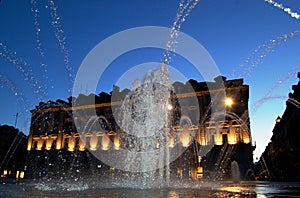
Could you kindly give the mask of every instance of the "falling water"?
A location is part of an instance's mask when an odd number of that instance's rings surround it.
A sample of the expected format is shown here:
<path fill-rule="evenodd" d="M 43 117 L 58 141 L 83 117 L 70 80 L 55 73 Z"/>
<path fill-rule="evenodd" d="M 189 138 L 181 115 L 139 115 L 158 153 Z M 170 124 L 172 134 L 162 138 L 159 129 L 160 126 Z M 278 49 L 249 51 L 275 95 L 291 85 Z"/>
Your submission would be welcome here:
<path fill-rule="evenodd" d="M 6 77 L 0 74 L 0 77 L 1 87 L 5 87 L 4 86 L 8 87 L 17 98 L 17 102 L 20 107 L 21 107 L 22 111 L 27 112 L 28 112 L 29 103 L 27 99 L 26 98 L 23 93 L 14 82 L 10 80 Z"/>
<path fill-rule="evenodd" d="M 234 183 L 238 183 L 240 180 L 240 172 L 238 163 L 236 161 L 232 161 L 231 166 L 231 171 L 232 179 Z"/>
<path fill-rule="evenodd" d="M 161 68 L 148 73 L 145 77 L 141 85 L 136 84 L 135 88 L 127 95 L 120 109 L 120 115 L 117 121 L 124 132 L 128 133 L 123 140 L 123 145 L 127 145 L 129 151 L 126 160 L 126 170 L 141 172 L 146 179 L 140 181 L 144 184 L 149 184 L 149 177 L 151 182 L 151 180 L 155 179 L 168 185 L 170 176 L 169 166 L 170 160 L 169 142 L 170 130 L 170 110 L 167 108 L 170 103 L 170 94 L 173 89 L 170 77 L 166 68 L 166 65 L 170 63 L 173 53 L 176 47 L 178 32 L 181 29 L 182 25 L 193 9 L 198 4 L 199 0 L 182 0 L 179 5 L 179 7 L 172 25 L 168 40 L 167 39 L 166 49 L 163 55 Z M 155 149 L 159 151 L 155 154 L 159 156 L 157 160 L 149 158 L 148 151 L 153 152 Z M 159 169 L 158 176 L 155 169 Z"/>
<path fill-rule="evenodd" d="M 31 70 L 32 69 L 28 69 L 29 65 L 27 62 L 22 59 L 23 58 L 18 57 L 17 53 L 11 50 L 4 44 L 0 42 L 0 57 L 2 58 L 16 67 L 18 71 L 22 74 L 23 78 L 29 85 L 34 94 L 37 94 L 38 99 L 41 101 L 45 98 L 46 94 L 46 91 L 44 87 L 35 77 Z"/>
<path fill-rule="evenodd" d="M 142 84 L 138 86 L 128 94 L 124 100 L 120 110 L 121 113 L 117 122 L 119 123 L 121 129 L 128 134 L 123 139 L 122 145 L 126 145 L 128 150 L 126 160 L 126 165 L 125 170 L 128 170 L 132 172 L 140 172 L 143 174 L 141 183 L 144 185 L 150 185 L 153 179 L 160 181 L 160 185 L 164 184 L 168 185 L 169 181 L 169 157 L 170 157 L 168 145 L 169 141 L 170 115 L 168 107 L 170 103 L 170 93 L 172 89 L 172 84 L 166 68 L 163 66 L 161 68 L 148 73 L 145 77 Z M 150 158 L 149 152 L 155 152 L 155 158 Z M 158 174 L 156 173 L 156 169 L 159 169 Z"/>
<path fill-rule="evenodd" d="M 269 90 L 265 93 L 263 97 L 256 101 L 252 107 L 252 114 L 254 114 L 261 105 L 267 101 L 276 99 L 280 99 L 285 100 L 289 98 L 286 96 L 273 96 L 271 95 L 273 91 L 286 81 L 294 76 L 298 72 L 299 68 L 299 66 L 298 66 L 294 68 L 293 68 L 284 75 L 277 80 Z"/>
<path fill-rule="evenodd" d="M 69 51 L 67 47 L 66 41 L 66 37 L 64 33 L 64 31 L 62 27 L 60 18 L 57 10 L 58 10 L 53 0 L 49 0 L 47 1 L 47 5 L 50 9 L 50 13 L 52 18 L 52 25 L 54 29 L 55 36 L 59 44 L 61 52 L 62 53 L 64 57 L 64 61 L 65 67 L 68 77 L 68 93 L 71 93 L 71 89 L 73 84 L 73 78 L 72 69 L 70 65 L 69 58 Z"/>
<path fill-rule="evenodd" d="M 30 104 L 28 100 L 21 90 L 18 87 L 15 83 L 6 77 L 0 74 L 0 87 L 7 87 L 16 97 L 18 106 L 20 107 L 20 115 L 24 115 L 28 113 L 29 112 Z M 28 118 L 23 124 L 22 129 L 24 129 L 28 127 L 28 122 L 29 124 Z"/>
<path fill-rule="evenodd" d="M 263 97 L 255 102 L 251 109 L 252 115 L 255 113 L 262 104 L 270 100 L 279 99 L 285 100 L 289 97 L 285 96 L 267 96 Z"/>
<path fill-rule="evenodd" d="M 291 8 L 286 7 L 283 5 L 273 0 L 266 0 L 264 1 L 282 10 L 286 13 L 290 15 L 292 17 L 298 20 L 300 19 L 300 15 L 296 12 L 292 11 Z"/>
<path fill-rule="evenodd" d="M 172 59 L 173 53 L 175 50 L 177 42 L 178 34 L 181 28 L 183 23 L 184 23 L 191 12 L 199 2 L 201 0 L 183 0 L 179 3 L 179 7 L 177 11 L 176 16 L 172 24 L 171 29 L 169 36 L 169 38 L 166 45 L 166 49 L 164 52 L 162 60 L 162 63 L 166 64 L 166 65 L 170 63 Z"/>
<path fill-rule="evenodd" d="M 47 70 L 47 66 L 44 62 L 44 57 L 45 53 L 42 46 L 41 37 L 41 32 L 42 32 L 39 21 L 40 16 L 39 14 L 40 12 L 38 8 L 36 0 L 31 0 L 32 9 L 31 10 L 33 13 L 34 21 L 36 36 L 36 48 L 38 52 L 40 59 L 40 68 L 42 72 L 42 74 L 43 80 L 47 81 L 48 79 Z"/>
<path fill-rule="evenodd" d="M 271 95 L 273 91 L 286 81 L 295 75 L 299 69 L 299 67 L 296 67 L 292 69 L 283 76 L 278 79 L 273 85 L 264 95 L 264 96 L 259 99 L 260 100 L 255 101 L 251 109 L 252 115 L 253 115 L 262 104 L 270 100 L 279 99 L 285 100 L 289 98 L 286 96 L 273 96 Z"/>
<path fill-rule="evenodd" d="M 249 54 L 247 58 L 242 61 L 239 65 L 238 69 L 235 69 L 231 75 L 233 77 L 234 77 L 238 74 L 240 75 L 242 72 L 242 76 L 246 77 L 250 77 L 249 76 L 255 67 L 262 62 L 265 57 L 270 53 L 273 52 L 276 47 L 282 43 L 287 41 L 287 40 L 296 36 L 300 35 L 300 30 L 297 30 L 292 32 L 284 34 L 275 38 L 271 39 L 268 41 L 260 45 Z"/>
<path fill-rule="evenodd" d="M 247 58 L 239 65 L 239 69 L 238 69 L 234 70 L 232 75 L 230 76 L 234 76 L 238 73 L 241 73 L 240 70 L 242 68 L 244 68 L 242 72 L 245 77 L 249 76 L 252 71 L 257 65 L 261 63 L 264 58 L 270 53 L 273 52 L 276 47 L 282 43 L 287 41 L 289 39 L 299 35 L 300 34 L 300 30 L 297 30 L 292 32 L 284 34 L 278 37 L 272 39 L 260 45 L 254 50 L 253 50 Z M 299 69 L 299 67 L 295 67 L 297 68 L 294 68 L 278 79 L 276 83 L 266 92 L 262 98 L 255 102 L 252 108 L 252 113 L 254 114 L 261 105 L 265 102 L 269 100 L 278 99 L 286 99 L 286 97 L 282 96 L 271 96 L 271 93 L 277 88 L 284 82 L 294 76 L 295 72 Z M 279 8 L 291 16 L 299 20 L 300 18 L 299 14 L 286 7 L 279 3 L 272 0 L 264 0 L 275 7 Z M 248 65 L 250 66 L 246 67 L 244 67 Z"/>
<path fill-rule="evenodd" d="M 282 84 L 286 81 L 295 76 L 299 70 L 300 67 L 298 66 L 294 68 L 293 68 L 290 70 L 284 75 L 277 80 L 269 90 L 265 93 L 265 97 L 271 95 L 272 92 Z"/>

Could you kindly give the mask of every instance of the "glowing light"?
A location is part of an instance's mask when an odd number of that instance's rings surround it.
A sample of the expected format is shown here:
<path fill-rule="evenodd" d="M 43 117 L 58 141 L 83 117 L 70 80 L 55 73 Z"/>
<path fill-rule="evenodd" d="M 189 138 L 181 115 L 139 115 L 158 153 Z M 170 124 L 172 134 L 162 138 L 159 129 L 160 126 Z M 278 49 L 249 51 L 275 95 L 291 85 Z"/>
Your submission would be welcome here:
<path fill-rule="evenodd" d="M 198 168 L 197 166 L 197 173 L 203 173 L 203 167 L 199 166 Z"/>
<path fill-rule="evenodd" d="M 39 136 L 39 139 L 37 143 L 37 148 L 35 149 L 39 150 L 42 150 L 43 145 L 44 141 L 41 136 L 40 138 Z"/>
<path fill-rule="evenodd" d="M 232 98 L 227 97 L 225 100 L 225 105 L 230 107 L 231 106 L 233 105 L 233 101 Z"/>
<path fill-rule="evenodd" d="M 247 144 L 250 143 L 250 139 L 249 132 L 245 130 L 242 132 L 243 140 L 243 142 Z"/>
<path fill-rule="evenodd" d="M 202 158 L 199 154 L 198 159 L 199 164 L 200 163 L 202 159 Z"/>
<path fill-rule="evenodd" d="M 102 136 L 101 145 L 102 145 L 101 149 L 102 147 L 102 150 L 108 150 L 110 145 L 110 139 L 109 138 L 106 134 Z"/>
<path fill-rule="evenodd" d="M 7 175 L 7 172 L 9 171 L 5 170 L 3 171 L 3 175 Z"/>
<path fill-rule="evenodd" d="M 115 135 L 114 138 L 114 148 L 115 150 L 119 150 L 121 145 L 121 143 L 118 135 Z"/>
<path fill-rule="evenodd" d="M 22 180 L 24 177 L 24 171 L 21 171 L 19 176 Z"/>
<path fill-rule="evenodd" d="M 80 139 L 79 144 L 79 151 L 85 151 L 85 142 L 84 141 Z"/>
<path fill-rule="evenodd" d="M 21 172 L 17 171 L 16 173 L 16 177 L 18 180 L 19 177 L 19 173 Z"/>
<path fill-rule="evenodd" d="M 173 108 L 174 107 L 170 104 L 168 104 L 167 107 L 168 110 L 172 110 Z"/>
<path fill-rule="evenodd" d="M 228 144 L 233 145 L 231 144 L 236 144 L 237 143 L 237 139 L 236 132 L 234 128 L 230 128 L 230 133 L 228 135 Z"/>
<path fill-rule="evenodd" d="M 203 178 L 203 167 L 199 166 L 198 166 L 195 171 L 195 177 L 196 179 L 200 179 Z"/>
<path fill-rule="evenodd" d="M 197 133 L 197 141 L 200 145 L 204 146 L 207 145 L 205 137 L 205 131 L 203 130 L 199 130 L 201 131 Z"/>
<path fill-rule="evenodd" d="M 186 129 L 184 129 L 181 133 L 180 137 L 180 141 L 183 147 L 188 147 L 190 143 L 191 139 L 189 131 Z"/>
<path fill-rule="evenodd" d="M 74 136 L 72 136 L 69 138 L 68 147 L 68 151 L 74 151 L 75 149 L 75 145 L 76 141 Z"/>
<path fill-rule="evenodd" d="M 175 139 L 174 135 L 171 135 L 169 138 L 169 147 L 172 148 L 174 147 L 175 143 Z"/>
<path fill-rule="evenodd" d="M 28 139 L 27 150 L 28 151 L 30 151 L 32 147 L 32 135 L 30 135 Z"/>
<path fill-rule="evenodd" d="M 182 168 L 177 168 L 177 172 L 176 170 L 178 176 L 182 177 L 183 176 L 183 172 Z"/>
<path fill-rule="evenodd" d="M 62 148 L 63 136 L 62 132 L 61 134 L 60 132 L 57 137 L 56 144 L 56 149 L 59 150 Z"/>
<path fill-rule="evenodd" d="M 223 143 L 223 141 L 222 134 L 218 134 L 214 136 L 215 140 L 214 138 L 215 144 L 216 145 L 222 145 Z"/>
<path fill-rule="evenodd" d="M 90 138 L 90 150 L 95 151 L 97 150 L 98 142 L 98 138 L 94 133 Z"/>
<path fill-rule="evenodd" d="M 52 140 L 49 136 L 46 141 L 46 150 L 50 150 L 52 148 L 53 138 Z"/>
<path fill-rule="evenodd" d="M 250 139 L 249 136 L 244 136 L 243 138 L 243 142 L 247 144 L 250 143 Z"/>
<path fill-rule="evenodd" d="M 276 118 L 276 123 L 280 123 L 281 119 L 279 116 Z"/>

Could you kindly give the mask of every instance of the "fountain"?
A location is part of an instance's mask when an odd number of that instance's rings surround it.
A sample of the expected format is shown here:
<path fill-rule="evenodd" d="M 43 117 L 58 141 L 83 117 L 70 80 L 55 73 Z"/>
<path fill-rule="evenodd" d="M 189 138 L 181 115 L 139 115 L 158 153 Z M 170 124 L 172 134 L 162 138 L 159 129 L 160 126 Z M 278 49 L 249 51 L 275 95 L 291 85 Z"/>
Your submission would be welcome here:
<path fill-rule="evenodd" d="M 122 116 L 116 116 L 120 129 L 131 135 L 126 136 L 121 143 L 129 145 L 130 149 L 127 153 L 124 170 L 132 172 L 141 172 L 146 174 L 141 177 L 145 179 L 142 183 L 142 185 L 150 185 L 150 183 L 145 181 L 150 176 L 150 182 L 155 181 L 160 181 L 160 185 L 168 185 L 170 176 L 169 173 L 169 163 L 170 158 L 169 147 L 170 125 L 170 111 L 168 107 L 171 103 L 170 94 L 172 90 L 172 85 L 166 68 L 163 64 L 159 70 L 153 71 L 146 75 L 142 84 L 135 87 L 133 91 L 126 96 L 120 109 Z M 155 171 L 158 167 L 159 171 L 157 176 L 155 176 Z M 144 173 L 151 170 L 152 173 Z"/>
<path fill-rule="evenodd" d="M 58 196 L 91 196 L 130 197 L 135 196 L 146 197 L 155 197 L 159 196 L 170 197 L 197 196 L 242 195 L 255 196 L 261 192 L 255 188 L 256 184 L 239 184 L 240 189 L 236 189 L 229 184 L 210 181 L 218 178 L 203 179 L 203 163 L 207 161 L 206 156 L 213 147 L 223 155 L 215 161 L 217 165 L 227 162 L 235 144 L 241 143 L 246 144 L 252 143 L 248 127 L 247 112 L 241 115 L 237 115 L 232 112 L 227 112 L 227 117 L 231 118 L 231 123 L 226 122 L 222 120 L 224 112 L 220 109 L 219 120 L 215 118 L 211 108 L 218 102 L 213 100 L 207 104 L 206 111 L 202 112 L 194 106 L 185 107 L 186 103 L 175 95 L 185 94 L 174 91 L 177 87 L 173 87 L 166 65 L 170 63 L 175 46 L 178 32 L 186 18 L 199 1 L 183 0 L 180 4 L 176 17 L 172 26 L 169 40 L 161 62 L 161 67 L 148 73 L 140 85 L 136 82 L 134 87 L 117 106 L 114 112 L 114 121 L 98 112 L 95 116 L 88 110 L 74 116 L 71 104 L 49 103 L 43 103 L 37 111 L 37 117 L 33 118 L 32 125 L 36 125 L 40 129 L 46 129 L 48 133 L 29 136 L 28 151 L 37 155 L 31 161 L 40 177 L 25 185 L 9 186 L 4 190 L 0 185 L 0 193 L 7 193 L 15 195 L 12 189 L 19 193 L 24 193 L 28 196 L 35 196 L 37 192 L 42 196 L 48 196 L 54 193 Z M 59 43 L 70 82 L 72 77 L 68 54 L 63 33 L 54 1 L 48 0 L 47 8 L 49 8 L 55 31 L 55 36 Z M 38 53 L 42 57 L 44 52 L 41 46 L 40 37 L 40 31 L 36 1 L 32 0 L 34 18 L 37 34 L 37 45 Z M 240 182 L 240 169 L 238 161 L 234 161 L 230 164 L 233 182 Z M 84 127 L 77 129 L 68 120 L 77 119 L 84 123 Z M 42 112 L 45 108 L 62 113 L 58 117 Z M 188 117 L 185 113 L 192 111 L 200 113 L 201 121 L 199 124 L 199 115 Z M 42 70 L 46 72 L 45 64 L 41 60 L 40 65 Z M 274 185 L 271 190 L 281 189 L 282 187 Z M 190 156 L 179 156 L 186 151 Z M 48 90 L 41 88 L 39 90 L 42 94 Z M 9 82 L 4 78 L 0 76 L 0 81 Z M 172 111 L 176 108 L 181 108 L 181 112 Z M 39 169 L 41 162 L 46 168 Z M 190 164 L 195 165 L 194 169 L 189 169 Z M 236 126 L 240 126 L 242 131 L 238 131 Z M 178 162 L 181 166 L 174 170 Z M 54 125 L 52 122 L 62 119 Z M 290 100 L 290 103 L 297 105 L 294 101 Z M 43 78 L 48 78 L 45 72 Z M 36 82 L 31 84 L 36 87 Z M 195 176 L 193 181 L 190 176 Z M 224 97 L 224 93 L 222 93 L 220 97 Z M 178 100 L 176 105 L 174 98 Z M 235 127 L 227 127 L 231 124 Z M 39 109 L 42 113 L 38 114 Z M 75 133 L 76 129 L 79 133 Z M 58 131 L 57 135 L 54 131 Z"/>
<path fill-rule="evenodd" d="M 240 172 L 238 163 L 234 160 L 235 161 L 232 161 L 231 165 L 231 169 L 232 179 L 234 183 L 236 183 L 240 182 Z"/>

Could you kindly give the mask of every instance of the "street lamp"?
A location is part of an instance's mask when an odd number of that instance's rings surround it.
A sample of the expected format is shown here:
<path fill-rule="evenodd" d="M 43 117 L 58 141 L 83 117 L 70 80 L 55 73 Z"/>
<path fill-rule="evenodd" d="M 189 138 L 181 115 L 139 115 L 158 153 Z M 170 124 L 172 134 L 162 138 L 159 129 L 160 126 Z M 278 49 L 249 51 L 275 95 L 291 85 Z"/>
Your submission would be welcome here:
<path fill-rule="evenodd" d="M 233 102 L 232 98 L 228 97 L 226 97 L 224 102 L 225 104 L 225 106 L 231 107 L 233 103 Z"/>

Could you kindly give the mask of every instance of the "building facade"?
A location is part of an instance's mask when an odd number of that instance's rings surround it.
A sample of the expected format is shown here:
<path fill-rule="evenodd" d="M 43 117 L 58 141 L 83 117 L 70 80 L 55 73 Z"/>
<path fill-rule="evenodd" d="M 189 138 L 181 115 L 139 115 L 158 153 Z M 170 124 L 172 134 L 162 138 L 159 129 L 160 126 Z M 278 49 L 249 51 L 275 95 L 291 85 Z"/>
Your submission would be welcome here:
<path fill-rule="evenodd" d="M 247 178 L 247 170 L 252 169 L 253 156 L 252 155 L 254 148 L 251 141 L 250 122 L 248 112 L 249 86 L 244 84 L 243 79 L 229 80 L 222 76 L 215 77 L 215 82 L 198 82 L 192 79 L 185 83 L 177 82 L 173 83 L 173 89 L 170 95 L 172 118 L 168 140 L 168 144 L 170 148 L 177 144 L 185 148 L 185 152 L 170 164 L 170 171 L 174 177 L 197 179 L 201 178 L 216 179 L 229 179 L 231 174 L 230 168 L 231 162 L 238 161 L 242 178 Z M 93 156 L 93 151 L 102 150 L 108 152 L 117 152 L 123 149 L 130 149 L 130 145 L 123 139 L 126 135 L 118 125 L 114 117 L 116 111 L 130 90 L 126 89 L 122 90 L 115 86 L 110 94 L 102 92 L 98 95 L 91 94 L 87 96 L 82 94 L 77 97 L 70 97 L 67 102 L 60 100 L 54 102 L 40 103 L 35 109 L 31 111 L 32 115 L 30 131 L 27 148 L 28 154 L 28 177 L 61 177 L 61 175 L 72 177 L 79 174 L 86 175 L 97 175 L 101 177 L 111 177 L 122 172 L 114 167 L 110 167 Z M 185 127 L 180 120 L 188 114 L 189 126 Z M 161 145 L 158 141 L 154 149 L 159 149 Z M 76 123 L 82 123 L 79 127 Z"/>

